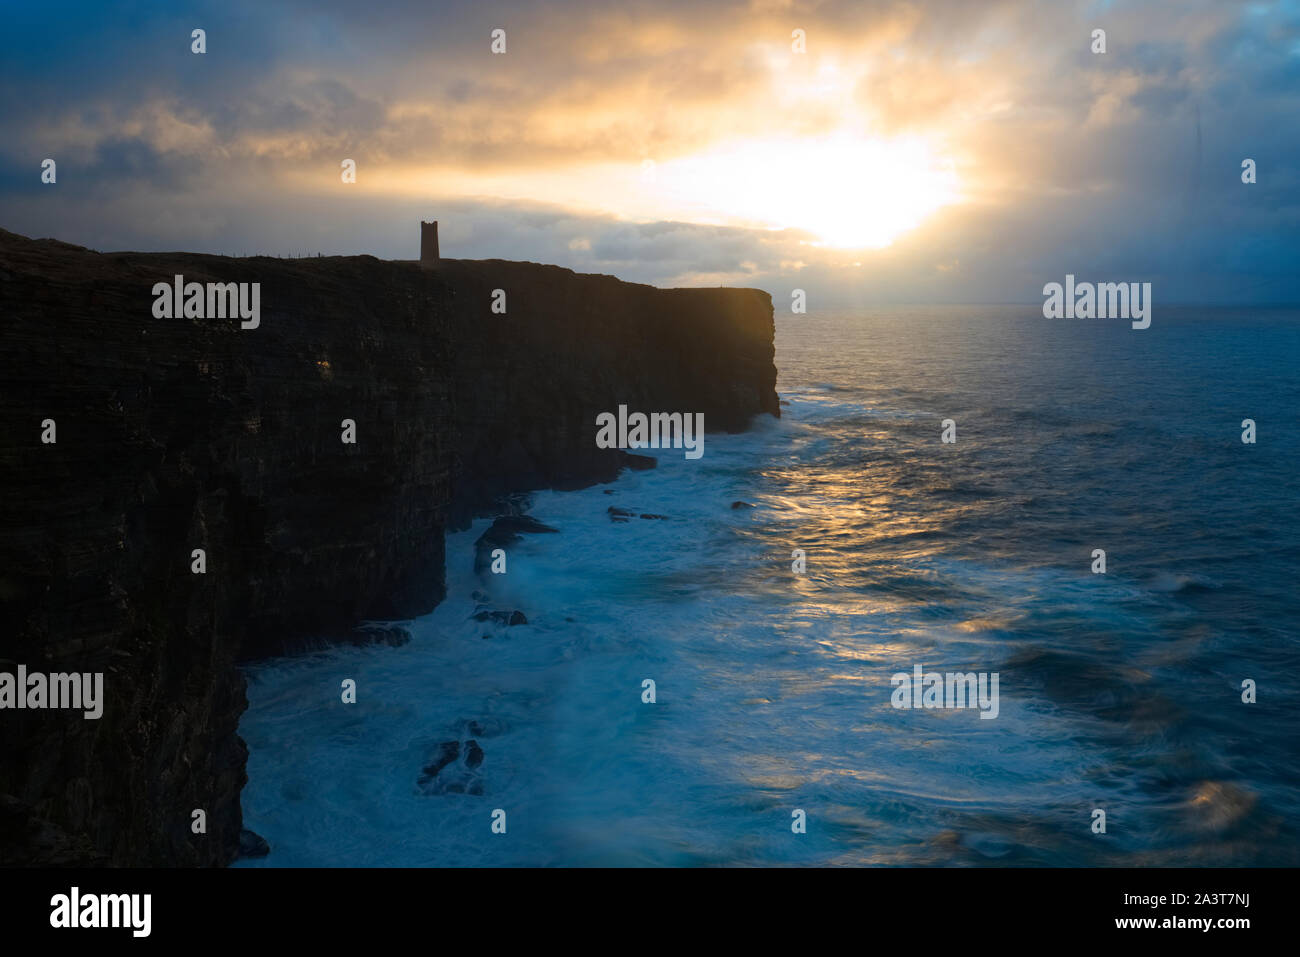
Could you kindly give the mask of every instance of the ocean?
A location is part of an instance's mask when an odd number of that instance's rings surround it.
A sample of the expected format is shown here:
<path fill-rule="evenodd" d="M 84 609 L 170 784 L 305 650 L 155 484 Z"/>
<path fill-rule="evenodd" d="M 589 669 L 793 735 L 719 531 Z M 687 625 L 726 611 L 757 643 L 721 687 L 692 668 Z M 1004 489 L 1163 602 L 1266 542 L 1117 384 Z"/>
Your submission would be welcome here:
<path fill-rule="evenodd" d="M 399 647 L 342 647 L 250 666 L 244 825 L 269 840 L 271 855 L 238 866 L 1299 865 L 1300 579 L 1300 311 L 1157 307 L 1148 330 L 1121 320 L 1045 320 L 1038 306 L 914 306 L 777 317 L 780 420 L 762 416 L 746 434 L 708 434 L 699 461 L 662 449 L 655 470 L 626 473 L 609 486 L 528 495 L 527 512 L 559 533 L 527 535 L 509 550 L 506 575 L 474 575 L 474 544 L 491 520 L 447 537 L 448 597 Z M 891 675 L 923 671 L 998 674 L 997 717 L 969 708 L 894 708 Z M 492 608 L 524 613 L 527 625 L 473 621 L 479 590 Z M 341 703 L 343 680 L 356 681 L 356 704 Z M 1255 420 L 1256 442 L 1242 443 L 1243 419 Z M 792 572 L 793 550 L 803 549 L 806 571 Z M 1094 573 L 1094 550 L 1105 550 L 1106 572 Z M 615 522 L 611 506 L 638 516 Z"/>

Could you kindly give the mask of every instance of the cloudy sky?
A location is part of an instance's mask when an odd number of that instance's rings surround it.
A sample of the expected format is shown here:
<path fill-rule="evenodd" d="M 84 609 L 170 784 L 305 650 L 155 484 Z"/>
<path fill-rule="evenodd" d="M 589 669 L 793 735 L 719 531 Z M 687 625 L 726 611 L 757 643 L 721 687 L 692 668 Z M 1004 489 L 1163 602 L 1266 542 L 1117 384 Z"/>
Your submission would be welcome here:
<path fill-rule="evenodd" d="M 100 248 L 224 253 L 417 255 L 419 219 L 437 219 L 447 257 L 528 259 L 660 285 L 748 285 L 785 297 L 802 286 L 817 305 L 907 301 L 1041 302 L 1043 284 L 1073 273 L 1081 279 L 1148 281 L 1163 302 L 1296 302 L 1300 254 L 1300 4 L 1183 0 L 1132 2 L 817 2 L 384 0 L 223 0 L 211 3 L 6 3 L 0 46 L 0 228 Z M 1242 184 L 1242 159 L 1256 160 L 1258 183 Z M 56 159 L 57 183 L 41 184 L 41 162 Z M 191 53 L 192 29 L 205 29 L 207 53 Z M 342 160 L 356 160 L 357 182 L 342 183 Z M 505 30 L 505 54 L 491 52 L 493 30 Z M 1106 53 L 1092 53 L 1095 29 L 1105 30 Z"/>

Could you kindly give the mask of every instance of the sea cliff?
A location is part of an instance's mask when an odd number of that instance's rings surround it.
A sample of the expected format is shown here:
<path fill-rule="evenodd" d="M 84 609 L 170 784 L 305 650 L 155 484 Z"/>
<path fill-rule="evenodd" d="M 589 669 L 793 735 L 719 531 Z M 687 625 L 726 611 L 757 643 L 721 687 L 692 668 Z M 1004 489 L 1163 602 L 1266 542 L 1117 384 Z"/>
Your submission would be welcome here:
<path fill-rule="evenodd" d="M 367 257 L 235 258 L 179 253 L 99 253 L 52 240 L 31 240 L 0 230 L 0 389 L 5 407 L 0 449 L 0 671 L 104 672 L 103 717 L 87 720 L 80 711 L 0 709 L 0 864 L 220 865 L 238 853 L 246 750 L 236 731 L 246 701 L 238 661 L 299 648 L 305 640 L 361 640 L 360 622 L 401 620 L 428 612 L 444 597 L 444 531 L 485 513 L 506 493 L 607 481 L 639 457 L 595 446 L 595 417 L 622 404 L 641 411 L 702 412 L 707 430 L 740 431 L 756 413 L 778 414 L 771 299 L 750 289 L 661 289 L 534 263 L 444 260 L 437 269 Z M 259 283 L 261 312 L 256 328 L 242 328 L 238 318 L 158 318 L 153 288 L 180 275 L 185 283 Z M 206 833 L 193 833 L 194 810 L 205 812 Z"/>

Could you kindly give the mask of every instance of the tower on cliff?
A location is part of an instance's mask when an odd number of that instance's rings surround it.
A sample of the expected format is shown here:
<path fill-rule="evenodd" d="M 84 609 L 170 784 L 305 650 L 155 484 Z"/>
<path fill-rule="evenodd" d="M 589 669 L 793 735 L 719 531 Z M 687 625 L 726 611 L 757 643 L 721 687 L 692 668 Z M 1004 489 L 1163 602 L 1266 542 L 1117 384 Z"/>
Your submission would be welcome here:
<path fill-rule="evenodd" d="M 428 269 L 435 268 L 439 262 L 438 226 L 437 220 L 431 223 L 421 221 L 420 267 Z"/>

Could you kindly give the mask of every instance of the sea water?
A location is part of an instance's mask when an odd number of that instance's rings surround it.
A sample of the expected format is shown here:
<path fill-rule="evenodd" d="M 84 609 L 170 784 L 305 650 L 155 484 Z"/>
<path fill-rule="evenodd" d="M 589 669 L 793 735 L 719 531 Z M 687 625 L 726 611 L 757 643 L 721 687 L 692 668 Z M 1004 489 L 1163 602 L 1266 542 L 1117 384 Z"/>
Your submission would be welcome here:
<path fill-rule="evenodd" d="M 401 647 L 342 647 L 250 667 L 244 824 L 267 838 L 272 854 L 243 865 L 1251 865 L 1300 863 L 1300 710 L 1300 495 L 1300 315 L 1294 311 L 1159 308 L 1150 326 L 1046 319 L 1036 307 L 900 307 L 777 318 L 782 418 L 759 417 L 746 434 L 711 434 L 701 460 L 660 451 L 657 468 L 580 491 L 533 493 L 529 513 L 559 533 L 529 535 L 508 549 L 507 574 L 474 576 L 474 542 L 491 521 L 447 537 L 448 596 Z M 890 677 L 914 670 L 999 674 L 999 712 L 892 707 Z M 470 771 L 462 759 L 422 784 L 422 773 L 446 743 L 476 741 L 483 762 Z M 476 589 L 490 591 L 492 608 L 523 611 L 527 625 L 473 621 Z M 341 703 L 343 680 L 356 681 L 356 704 Z M 1256 421 L 1257 442 L 1242 443 L 1243 419 Z M 804 550 L 806 571 L 791 571 L 794 549 Z M 1096 549 L 1106 551 L 1106 573 L 1094 573 Z M 953 420 L 955 442 L 942 442 L 943 420 Z M 614 522 L 611 505 L 639 516 Z"/>

